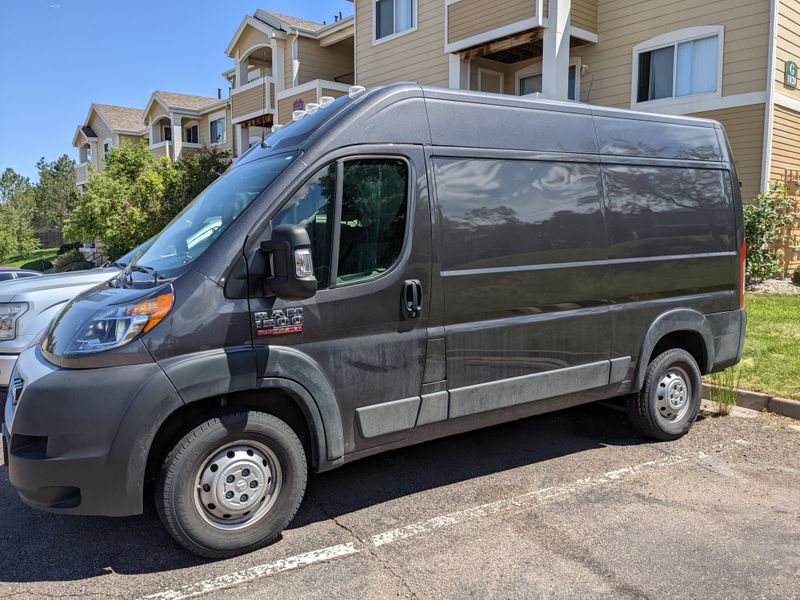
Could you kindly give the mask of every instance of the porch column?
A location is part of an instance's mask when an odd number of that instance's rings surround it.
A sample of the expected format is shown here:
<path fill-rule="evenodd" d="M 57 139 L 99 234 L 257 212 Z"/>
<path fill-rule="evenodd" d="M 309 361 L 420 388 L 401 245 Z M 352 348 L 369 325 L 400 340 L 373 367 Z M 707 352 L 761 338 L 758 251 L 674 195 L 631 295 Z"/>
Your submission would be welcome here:
<path fill-rule="evenodd" d="M 172 131 L 172 139 L 173 153 L 172 160 L 177 161 L 180 157 L 182 149 L 182 124 L 181 117 L 172 115 L 171 117 Z"/>
<path fill-rule="evenodd" d="M 240 87 L 248 83 L 248 73 L 249 69 L 247 60 L 242 61 L 239 56 L 239 52 L 237 51 L 236 59 L 235 64 L 235 78 L 234 87 Z"/>
<path fill-rule="evenodd" d="M 284 50 L 283 43 L 273 37 L 271 40 L 272 66 L 272 76 L 274 80 L 276 93 L 285 89 L 285 77 Z"/>
<path fill-rule="evenodd" d="M 571 6 L 571 0 L 547 0 L 549 4 L 548 26 L 544 29 L 543 44 L 542 73 L 542 90 L 544 95 L 551 98 L 561 100 L 568 100 L 569 47 L 570 43 L 569 29 Z"/>
<path fill-rule="evenodd" d="M 249 148 L 249 127 L 244 127 L 239 124 L 235 124 L 235 152 L 237 157 L 243 155 Z"/>
<path fill-rule="evenodd" d="M 470 85 L 469 79 L 470 69 L 470 62 L 467 60 L 462 60 L 458 54 L 449 54 L 449 87 L 452 89 L 469 89 Z"/>

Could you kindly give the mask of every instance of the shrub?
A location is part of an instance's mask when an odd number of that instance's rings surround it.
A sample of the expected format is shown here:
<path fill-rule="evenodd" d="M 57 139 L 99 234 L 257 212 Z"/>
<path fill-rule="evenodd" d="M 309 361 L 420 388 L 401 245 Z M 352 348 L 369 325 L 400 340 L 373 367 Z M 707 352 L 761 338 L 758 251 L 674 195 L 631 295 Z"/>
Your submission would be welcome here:
<path fill-rule="evenodd" d="M 71 250 L 54 258 L 53 265 L 57 272 L 64 272 L 87 269 L 91 267 L 91 264 L 87 262 L 82 254 L 77 250 Z"/>
<path fill-rule="evenodd" d="M 777 242 L 784 241 L 786 227 L 795 221 L 797 215 L 793 213 L 794 201 L 786 196 L 784 184 L 774 184 L 768 193 L 759 193 L 755 202 L 744 206 L 745 233 L 747 244 L 746 278 L 748 283 L 757 283 L 782 274 L 782 269 L 776 251 L 771 247 Z"/>
<path fill-rule="evenodd" d="M 797 267 L 794 271 L 792 275 L 792 282 L 796 285 L 800 286 L 800 267 Z"/>
<path fill-rule="evenodd" d="M 66 243 L 60 246 L 57 252 L 58 256 L 62 255 L 70 251 L 77 251 L 81 246 L 80 242 L 75 242 L 71 243 Z"/>

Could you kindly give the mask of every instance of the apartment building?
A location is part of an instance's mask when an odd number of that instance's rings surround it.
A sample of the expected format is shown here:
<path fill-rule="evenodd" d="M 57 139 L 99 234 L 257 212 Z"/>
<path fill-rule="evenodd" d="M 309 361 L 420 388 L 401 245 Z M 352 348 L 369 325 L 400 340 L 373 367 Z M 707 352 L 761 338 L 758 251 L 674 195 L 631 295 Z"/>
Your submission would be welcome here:
<path fill-rule="evenodd" d="M 106 154 L 113 147 L 119 146 L 123 141 L 137 143 L 146 137 L 147 133 L 143 120 L 144 110 L 133 108 L 93 103 L 90 108 L 84 123 L 77 127 L 72 144 L 78 151 L 78 159 L 76 167 L 76 182 L 79 192 L 83 192 L 88 176 L 89 169 L 100 170 L 104 167 Z"/>
<path fill-rule="evenodd" d="M 213 98 L 162 91 L 156 91 L 151 96 L 143 112 L 143 119 L 151 151 L 157 157 L 166 156 L 173 160 L 188 157 L 204 148 L 211 148 L 231 152 L 233 148 L 229 102 L 221 97 Z"/>
<path fill-rule="evenodd" d="M 800 61 L 800 0 L 671 0 L 469 0 L 355 0 L 355 72 L 358 85 L 373 86 L 407 79 L 426 84 L 523 96 L 539 92 L 549 97 L 649 112 L 699 116 L 719 120 L 727 130 L 738 166 L 745 202 L 767 188 L 773 179 L 788 182 L 790 191 L 800 194 L 800 94 L 797 65 Z M 800 262 L 800 229 L 796 229 L 786 251 L 786 264 Z"/>
<path fill-rule="evenodd" d="M 230 101 L 235 144 L 234 153 L 238 156 L 269 131 L 272 126 L 291 122 L 293 110 L 302 110 L 309 104 L 318 102 L 322 96 L 338 97 L 347 93 L 354 80 L 354 28 L 353 17 L 340 18 L 336 16 L 330 24 L 313 22 L 265 10 L 258 10 L 252 15 L 246 16 L 239 25 L 225 51 L 234 62 L 233 68 L 223 74 L 230 83 L 231 90 Z"/>

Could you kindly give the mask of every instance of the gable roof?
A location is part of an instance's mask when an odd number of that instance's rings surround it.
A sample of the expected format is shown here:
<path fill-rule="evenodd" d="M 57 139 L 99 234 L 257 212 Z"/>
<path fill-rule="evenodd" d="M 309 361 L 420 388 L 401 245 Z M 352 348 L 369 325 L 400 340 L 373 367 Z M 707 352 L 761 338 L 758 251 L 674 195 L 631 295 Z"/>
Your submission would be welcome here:
<path fill-rule="evenodd" d="M 274 19 L 286 25 L 291 29 L 303 29 L 311 32 L 315 32 L 326 26 L 324 24 L 272 11 L 258 9 L 256 12 L 256 18 L 263 20 L 262 16 L 272 17 Z M 270 19 L 266 19 L 267 23 Z"/>
<path fill-rule="evenodd" d="M 139 133 L 144 132 L 145 128 L 143 120 L 144 115 L 144 111 L 140 109 L 110 105 L 93 103 L 92 108 L 106 123 L 114 132 L 132 132 Z"/>
<path fill-rule="evenodd" d="M 172 109 L 201 112 L 207 109 L 225 102 L 224 100 L 217 98 L 200 96 L 164 91 L 157 91 L 153 93 L 168 109 Z"/>

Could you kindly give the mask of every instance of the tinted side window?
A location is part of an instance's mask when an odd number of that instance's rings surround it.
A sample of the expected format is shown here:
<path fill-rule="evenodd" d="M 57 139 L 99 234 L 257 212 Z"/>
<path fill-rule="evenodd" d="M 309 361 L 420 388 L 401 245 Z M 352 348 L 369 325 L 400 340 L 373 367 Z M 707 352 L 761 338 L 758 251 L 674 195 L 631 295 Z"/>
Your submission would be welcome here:
<path fill-rule="evenodd" d="M 601 187 L 599 166 L 590 164 L 510 160 L 466 159 L 434 159 L 437 196 L 442 218 L 442 260 L 444 269 L 488 268 L 602 259 L 606 252 L 606 236 L 601 208 Z"/>
<path fill-rule="evenodd" d="M 14 276 L 12 272 L 0 272 L 0 281 L 6 281 L 10 280 L 14 278 Z"/>
<path fill-rule="evenodd" d="M 273 227 L 282 224 L 299 224 L 304 226 L 308 233 L 312 244 L 312 254 L 315 275 L 319 290 L 327 287 L 330 280 L 331 252 L 333 233 L 336 186 L 336 165 L 332 164 L 320 170 L 301 187 L 272 221 Z"/>
<path fill-rule="evenodd" d="M 393 159 L 362 159 L 344 162 L 344 168 L 340 236 L 337 276 L 338 284 L 375 277 L 390 268 L 399 257 L 405 232 L 408 186 L 408 169 L 405 161 Z"/>
<path fill-rule="evenodd" d="M 409 178 L 407 162 L 397 159 L 359 159 L 343 161 L 342 197 L 337 199 L 337 163 L 332 164 L 320 170 L 306 182 L 272 220 L 272 226 L 283 224 L 301 224 L 308 231 L 311 242 L 315 274 L 319 290 L 328 287 L 333 276 L 337 284 L 344 284 L 376 277 L 391 267 L 400 255 L 405 234 Z M 339 238 L 338 263 L 334 268 L 332 260 L 334 233 L 338 227 Z M 341 221 L 335 223 L 337 202 L 341 207 Z"/>
<path fill-rule="evenodd" d="M 734 216 L 730 188 L 725 182 L 723 171 L 706 169 L 623 166 L 602 167 L 606 190 L 607 214 L 612 259 L 645 256 L 674 255 L 733 250 L 732 236 Z"/>

